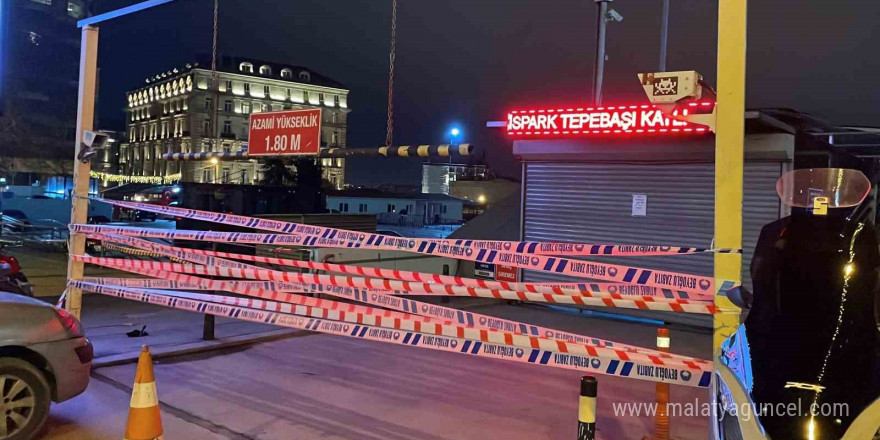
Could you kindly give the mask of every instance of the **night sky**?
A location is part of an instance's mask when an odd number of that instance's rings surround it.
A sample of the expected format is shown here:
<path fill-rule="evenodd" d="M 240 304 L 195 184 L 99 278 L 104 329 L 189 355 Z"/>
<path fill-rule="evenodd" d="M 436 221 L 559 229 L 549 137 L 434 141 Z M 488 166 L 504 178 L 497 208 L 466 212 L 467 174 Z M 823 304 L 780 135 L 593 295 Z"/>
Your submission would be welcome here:
<path fill-rule="evenodd" d="M 484 125 L 487 120 L 503 120 L 508 109 L 533 105 L 589 103 L 595 42 L 595 8 L 593 0 L 399 0 L 395 144 L 445 143 L 449 126 L 457 124 L 464 130 L 463 140 L 484 148 L 487 163 L 502 175 L 518 176 L 519 169 L 510 152 L 510 142 Z M 749 7 L 749 36 L 747 98 L 748 107 L 787 107 L 813 114 L 837 124 L 880 126 L 880 89 L 877 85 L 880 2 L 860 0 L 751 0 Z M 384 143 L 391 0 L 220 0 L 219 53 L 304 66 L 342 82 L 350 89 L 349 147 L 379 146 Z M 141 86 L 146 77 L 193 60 L 195 54 L 211 52 L 212 0 L 181 0 L 101 26 L 100 64 L 101 72 L 99 115 L 102 128 L 123 129 L 124 91 Z M 611 5 L 625 17 L 624 23 L 609 23 L 605 104 L 641 102 L 645 99 L 635 77 L 637 72 L 657 70 L 659 47 L 659 0 L 617 0 Z M 717 2 L 713 0 L 672 0 L 668 70 L 699 70 L 711 84 L 715 75 Z M 348 162 L 350 184 L 420 183 L 421 163 L 413 159 L 361 159 Z M 136 2 L 128 0 L 94 0 L 96 14 Z"/>

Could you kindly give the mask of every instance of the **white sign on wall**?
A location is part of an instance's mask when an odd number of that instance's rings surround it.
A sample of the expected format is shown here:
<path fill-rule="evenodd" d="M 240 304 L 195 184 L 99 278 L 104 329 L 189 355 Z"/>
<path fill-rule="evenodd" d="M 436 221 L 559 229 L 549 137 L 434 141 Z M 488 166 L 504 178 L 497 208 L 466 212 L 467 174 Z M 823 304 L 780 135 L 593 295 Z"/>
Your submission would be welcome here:
<path fill-rule="evenodd" d="M 633 194 L 632 199 L 632 216 L 646 216 L 647 206 L 647 194 Z"/>

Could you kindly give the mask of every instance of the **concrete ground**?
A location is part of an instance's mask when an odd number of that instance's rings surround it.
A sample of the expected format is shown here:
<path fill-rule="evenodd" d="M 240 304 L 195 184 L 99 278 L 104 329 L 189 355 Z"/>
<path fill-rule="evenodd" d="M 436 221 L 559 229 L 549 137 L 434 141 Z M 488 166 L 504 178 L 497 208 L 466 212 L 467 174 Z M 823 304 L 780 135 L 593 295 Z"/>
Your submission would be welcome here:
<path fill-rule="evenodd" d="M 165 438 L 213 439 L 218 438 L 261 440 L 280 439 L 325 440 L 350 439 L 435 440 L 503 438 L 512 440 L 571 439 L 576 435 L 578 372 L 325 335 L 309 335 L 239 348 L 157 360 L 154 369 L 166 424 Z M 74 438 L 117 439 L 122 435 L 122 422 L 129 397 L 119 389 L 130 389 L 136 366 L 129 364 L 95 369 L 91 387 L 85 395 L 53 408 L 47 440 Z M 650 347 L 655 341 L 656 328 L 649 325 L 578 317 L 529 306 L 494 305 L 473 310 L 483 313 L 532 322 Z M 639 439 L 650 433 L 654 421 L 648 416 L 614 417 L 612 404 L 626 402 L 654 402 L 655 383 L 599 375 L 599 439 Z M 710 355 L 711 335 L 673 328 L 672 343 L 674 352 L 706 358 Z M 705 439 L 709 425 L 705 417 L 672 417 L 672 435 L 680 439 Z M 706 402 L 708 390 L 672 386 L 672 402 Z"/>

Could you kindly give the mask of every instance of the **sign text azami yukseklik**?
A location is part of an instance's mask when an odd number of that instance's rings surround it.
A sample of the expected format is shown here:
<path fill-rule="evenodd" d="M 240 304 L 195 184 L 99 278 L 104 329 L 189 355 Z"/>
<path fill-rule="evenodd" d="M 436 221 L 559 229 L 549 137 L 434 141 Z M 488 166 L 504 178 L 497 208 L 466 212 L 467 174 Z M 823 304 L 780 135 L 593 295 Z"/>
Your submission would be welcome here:
<path fill-rule="evenodd" d="M 509 135 L 521 137 L 554 136 L 606 135 L 635 133 L 640 134 L 706 133 L 707 127 L 669 118 L 658 109 L 648 105 L 639 106 L 628 106 L 589 108 L 571 108 L 513 111 L 508 114 L 507 131 Z"/>
<path fill-rule="evenodd" d="M 249 156 L 270 155 L 318 155 L 320 144 L 322 116 L 321 109 L 308 109 L 265 113 L 259 113 L 251 114 L 249 121 L 249 129 L 248 152 Z"/>

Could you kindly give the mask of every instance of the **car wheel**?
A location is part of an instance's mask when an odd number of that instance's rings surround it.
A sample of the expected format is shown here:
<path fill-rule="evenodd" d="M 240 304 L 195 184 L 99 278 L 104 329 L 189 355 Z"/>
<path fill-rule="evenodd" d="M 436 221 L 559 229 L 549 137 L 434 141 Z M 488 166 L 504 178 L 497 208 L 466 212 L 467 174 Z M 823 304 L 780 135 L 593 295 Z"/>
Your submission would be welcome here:
<path fill-rule="evenodd" d="M 48 382 L 41 372 L 28 362 L 13 358 L 0 358 L 0 440 L 27 440 L 32 438 L 43 428 L 49 412 L 50 402 L 50 392 Z"/>

